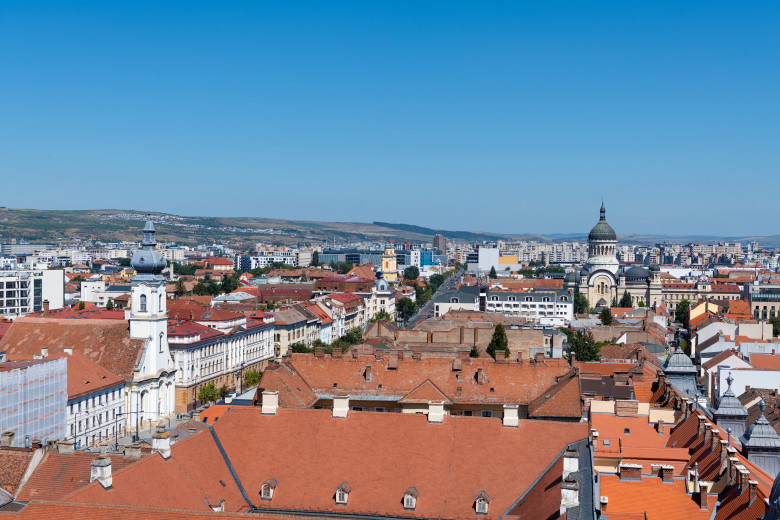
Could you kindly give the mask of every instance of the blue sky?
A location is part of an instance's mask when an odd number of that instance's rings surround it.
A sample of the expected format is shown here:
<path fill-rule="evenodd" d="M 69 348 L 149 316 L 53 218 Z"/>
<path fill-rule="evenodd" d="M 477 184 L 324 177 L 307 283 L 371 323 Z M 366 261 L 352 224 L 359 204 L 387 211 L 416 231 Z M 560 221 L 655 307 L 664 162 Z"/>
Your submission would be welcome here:
<path fill-rule="evenodd" d="M 586 232 L 597 219 L 602 195 L 607 203 L 609 220 L 619 233 L 740 235 L 780 233 L 777 214 L 780 174 L 780 2 L 458 2 L 454 1 L 328 2 L 5 2 L 0 3 L 0 206 L 64 209 L 129 208 L 189 215 L 254 216 L 312 220 L 405 222 L 439 228 L 525 233 Z"/>

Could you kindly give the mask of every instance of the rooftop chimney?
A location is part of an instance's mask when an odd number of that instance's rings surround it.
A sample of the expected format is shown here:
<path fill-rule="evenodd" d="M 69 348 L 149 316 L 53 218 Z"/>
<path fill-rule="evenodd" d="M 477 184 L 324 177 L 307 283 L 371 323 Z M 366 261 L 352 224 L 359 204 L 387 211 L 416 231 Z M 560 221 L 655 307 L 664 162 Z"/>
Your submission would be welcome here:
<path fill-rule="evenodd" d="M 125 458 L 140 458 L 141 454 L 141 449 L 139 444 L 135 444 L 130 446 L 125 447 L 123 453 Z"/>
<path fill-rule="evenodd" d="M 42 305 L 43 311 L 43 315 L 48 317 L 50 309 L 50 304 L 49 300 L 43 300 Z"/>
<path fill-rule="evenodd" d="M 620 480 L 634 480 L 641 481 L 641 474 L 642 466 L 635 464 L 619 464 L 619 476 Z"/>
<path fill-rule="evenodd" d="M 573 479 L 568 478 L 564 478 L 561 484 L 561 499 L 560 508 L 559 510 L 562 517 L 565 514 L 568 508 L 579 506 L 579 488 L 580 490 L 579 482 Z"/>
<path fill-rule="evenodd" d="M 337 347 L 332 350 L 332 358 L 337 359 L 339 359 L 343 357 L 343 353 L 341 349 L 342 348 Z"/>
<path fill-rule="evenodd" d="M 752 502 L 756 499 L 757 495 L 757 488 L 758 482 L 753 480 L 749 480 L 748 482 L 749 492 L 749 500 L 748 504 L 752 504 Z"/>
<path fill-rule="evenodd" d="M 14 431 L 4 431 L 0 439 L 0 446 L 5 447 L 12 447 L 14 439 L 15 433 Z"/>
<path fill-rule="evenodd" d="M 657 424 L 657 429 L 658 435 L 664 435 L 664 420 L 661 418 L 659 418 Z"/>
<path fill-rule="evenodd" d="M 164 426 L 158 426 L 156 431 L 152 437 L 152 450 L 161 454 L 163 458 L 168 459 L 171 453 L 170 433 L 165 431 Z"/>
<path fill-rule="evenodd" d="M 314 356 L 317 358 L 324 358 L 325 354 L 325 348 L 323 347 L 315 347 L 314 352 Z"/>
<path fill-rule="evenodd" d="M 705 422 L 704 440 L 703 441 L 704 445 L 706 446 L 711 443 L 712 433 L 712 427 L 710 423 Z"/>
<path fill-rule="evenodd" d="M 444 414 L 444 401 L 429 401 L 428 418 L 428 423 L 442 423 Z"/>
<path fill-rule="evenodd" d="M 720 443 L 719 430 L 715 429 L 712 429 L 711 434 L 712 432 L 711 443 L 711 451 L 715 452 L 719 452 L 718 451 L 720 447 Z"/>
<path fill-rule="evenodd" d="M 600 512 L 603 513 L 607 511 L 608 500 L 608 496 L 600 496 Z"/>
<path fill-rule="evenodd" d="M 348 417 L 349 403 L 349 395 L 333 395 L 333 404 L 332 417 L 337 418 L 344 418 Z"/>
<path fill-rule="evenodd" d="M 578 472 L 579 468 L 579 454 L 575 449 L 571 447 L 567 447 L 563 455 L 563 471 L 562 476 L 564 480 L 572 473 Z"/>
<path fill-rule="evenodd" d="M 59 454 L 69 455 L 74 453 L 74 442 L 70 441 L 57 441 L 57 450 Z"/>
<path fill-rule="evenodd" d="M 701 510 L 708 510 L 708 492 L 710 484 L 703 481 L 699 481 L 699 490 L 697 498 L 697 502 Z"/>
<path fill-rule="evenodd" d="M 735 456 L 731 456 L 731 453 L 729 453 L 728 462 L 728 480 L 729 484 L 737 486 L 737 477 L 738 479 L 737 467 L 739 464 L 739 459 Z"/>
<path fill-rule="evenodd" d="M 519 404 L 503 404 L 503 426 L 508 427 L 519 427 L 519 412 L 518 414 Z"/>
<path fill-rule="evenodd" d="M 48 347 L 42 347 L 41 350 L 41 357 L 44 358 L 48 357 Z"/>
<path fill-rule="evenodd" d="M 699 417 L 698 415 L 698 432 L 697 436 L 699 437 L 703 437 L 705 432 L 705 425 L 706 421 L 704 417 L 700 415 Z"/>
<path fill-rule="evenodd" d="M 570 352 L 569 357 L 569 362 L 570 366 L 575 366 L 576 362 L 576 353 L 574 352 Z"/>
<path fill-rule="evenodd" d="M 106 454 L 106 447 L 102 446 L 100 449 L 100 455 L 91 461 L 91 467 L 90 482 L 97 480 L 105 489 L 112 487 L 112 463 L 110 458 Z"/>
<path fill-rule="evenodd" d="M 674 467 L 670 465 L 661 465 L 660 472 L 661 477 L 663 482 L 673 482 L 673 475 Z"/>
<path fill-rule="evenodd" d="M 279 403 L 278 391 L 263 390 L 262 395 L 262 402 L 261 413 L 265 415 L 276 415 Z"/>
<path fill-rule="evenodd" d="M 506 359 L 506 352 L 503 350 L 497 350 L 495 353 L 495 362 L 498 363 L 505 363 Z"/>

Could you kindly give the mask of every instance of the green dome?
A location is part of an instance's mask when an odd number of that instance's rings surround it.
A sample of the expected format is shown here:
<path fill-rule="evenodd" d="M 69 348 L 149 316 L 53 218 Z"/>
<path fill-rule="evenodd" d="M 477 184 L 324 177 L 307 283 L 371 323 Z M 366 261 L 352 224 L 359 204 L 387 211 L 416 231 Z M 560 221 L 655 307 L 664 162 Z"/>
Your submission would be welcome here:
<path fill-rule="evenodd" d="M 605 215 L 606 210 L 603 203 L 600 210 L 600 220 L 591 230 L 588 237 L 588 241 L 616 241 L 617 239 L 614 229 L 606 222 Z"/>

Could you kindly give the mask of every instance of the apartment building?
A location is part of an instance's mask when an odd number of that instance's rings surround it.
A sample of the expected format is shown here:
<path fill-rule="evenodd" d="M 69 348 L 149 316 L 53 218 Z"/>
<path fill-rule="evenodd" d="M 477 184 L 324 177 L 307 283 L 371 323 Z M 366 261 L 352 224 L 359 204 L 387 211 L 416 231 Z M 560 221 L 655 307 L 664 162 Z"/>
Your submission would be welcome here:
<path fill-rule="evenodd" d="M 64 276 L 62 270 L 12 268 L 0 269 L 0 317 L 14 319 L 35 312 L 43 310 L 43 302 L 48 300 L 50 309 L 62 308 L 64 304 Z"/>

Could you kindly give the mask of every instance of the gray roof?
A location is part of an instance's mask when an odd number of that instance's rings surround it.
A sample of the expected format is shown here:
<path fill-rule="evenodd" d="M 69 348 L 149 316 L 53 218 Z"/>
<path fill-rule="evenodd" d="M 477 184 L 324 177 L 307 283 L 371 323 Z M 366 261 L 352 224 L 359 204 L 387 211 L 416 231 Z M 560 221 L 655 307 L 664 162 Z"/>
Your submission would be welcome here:
<path fill-rule="evenodd" d="M 600 220 L 591 230 L 588 237 L 588 241 L 616 241 L 617 239 L 615 231 L 607 222 L 605 218 L 605 206 L 602 204 L 600 211 Z"/>
<path fill-rule="evenodd" d="M 762 399 L 759 405 L 761 408 L 761 414 L 757 420 L 751 425 L 739 439 L 743 446 L 749 448 L 774 448 L 780 450 L 780 438 L 774 429 L 764 415 L 764 409 L 766 405 Z"/>
<path fill-rule="evenodd" d="M 737 416 L 747 418 L 748 414 L 748 410 L 742 404 L 731 389 L 731 384 L 733 380 L 730 374 L 727 378 L 728 388 L 721 397 L 716 407 L 712 412 L 717 416 Z"/>
<path fill-rule="evenodd" d="M 664 364 L 663 369 L 665 373 L 696 373 L 696 369 L 693 364 L 689 356 L 685 354 L 679 346 L 678 346 L 674 353 L 669 356 Z"/>

